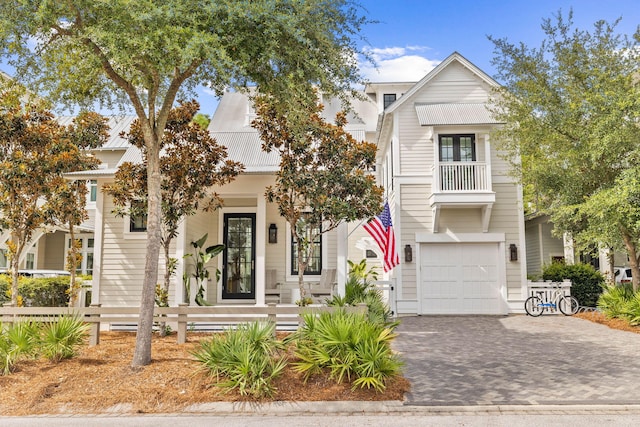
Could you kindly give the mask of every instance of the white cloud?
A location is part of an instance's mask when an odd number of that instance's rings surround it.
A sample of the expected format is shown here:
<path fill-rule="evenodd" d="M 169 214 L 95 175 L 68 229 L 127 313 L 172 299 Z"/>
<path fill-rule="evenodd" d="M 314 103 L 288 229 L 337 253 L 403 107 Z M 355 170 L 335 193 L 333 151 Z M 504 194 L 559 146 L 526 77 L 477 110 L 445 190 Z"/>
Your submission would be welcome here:
<path fill-rule="evenodd" d="M 433 60 L 416 54 L 416 52 L 426 51 L 429 48 L 422 46 L 407 46 L 403 47 L 370 48 L 366 50 L 371 56 L 375 62 L 375 66 L 369 63 L 361 63 L 360 70 L 363 76 L 370 81 L 374 82 L 378 81 L 391 82 L 414 82 L 419 80 L 435 67 L 439 64 L 440 60 Z"/>

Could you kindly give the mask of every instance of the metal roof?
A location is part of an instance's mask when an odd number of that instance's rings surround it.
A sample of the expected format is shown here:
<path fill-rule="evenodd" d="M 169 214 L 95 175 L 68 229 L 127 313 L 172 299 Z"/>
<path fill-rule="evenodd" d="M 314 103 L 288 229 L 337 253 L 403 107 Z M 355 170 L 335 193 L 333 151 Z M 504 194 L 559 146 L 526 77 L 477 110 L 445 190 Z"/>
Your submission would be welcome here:
<path fill-rule="evenodd" d="M 119 135 L 123 132 L 128 132 L 133 122 L 136 118 L 136 116 L 107 116 L 110 136 L 104 145 L 98 149 L 108 150 L 113 149 L 127 149 L 129 145 L 128 141 Z M 62 125 L 66 126 L 71 125 L 76 116 L 63 116 L 56 119 Z"/>
<path fill-rule="evenodd" d="M 261 148 L 262 143 L 257 132 L 252 131 L 246 132 L 210 132 L 218 144 L 227 147 L 228 159 L 245 164 L 245 173 L 251 173 L 276 172 L 279 168 L 280 157 L 278 153 L 274 151 L 268 153 L 264 152 Z"/>
<path fill-rule="evenodd" d="M 415 107 L 418 117 L 420 125 L 424 126 L 441 125 L 459 125 L 482 124 L 495 124 L 500 123 L 494 119 L 485 104 L 453 104 L 416 104 Z"/>

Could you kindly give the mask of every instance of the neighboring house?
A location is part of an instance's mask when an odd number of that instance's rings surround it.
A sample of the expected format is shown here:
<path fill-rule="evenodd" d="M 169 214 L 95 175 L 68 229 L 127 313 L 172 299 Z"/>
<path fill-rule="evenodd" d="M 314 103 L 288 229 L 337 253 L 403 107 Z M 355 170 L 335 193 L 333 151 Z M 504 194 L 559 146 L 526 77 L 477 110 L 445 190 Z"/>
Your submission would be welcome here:
<path fill-rule="evenodd" d="M 564 240 L 552 235 L 553 225 L 549 220 L 548 215 L 535 213 L 525 216 L 527 275 L 533 278 L 537 278 L 541 276 L 544 266 L 556 262 L 573 261 L 573 253 L 571 245 L 565 246 Z M 565 253 L 566 249 L 570 249 L 570 253 Z"/>
<path fill-rule="evenodd" d="M 111 136 L 107 142 L 101 147 L 92 151 L 93 155 L 102 161 L 100 168 L 91 172 L 88 181 L 87 210 L 89 219 L 75 229 L 75 238 L 81 242 L 80 252 L 82 259 L 77 273 L 93 275 L 95 238 L 94 234 L 96 213 L 96 203 L 98 195 L 98 176 L 113 176 L 120 162 L 127 159 L 126 152 L 132 149 L 126 140 L 120 136 L 121 132 L 129 129 L 135 117 L 127 116 L 110 118 L 108 122 Z M 29 269 L 65 270 L 67 251 L 71 246 L 68 230 L 65 224 L 45 227 L 36 230 L 27 249 L 23 254 L 20 268 Z M 74 117 L 59 117 L 58 122 L 62 125 L 70 125 Z M 0 256 L 0 268 L 2 265 L 2 260 Z"/>
<path fill-rule="evenodd" d="M 527 276 L 539 278 L 545 265 L 555 262 L 564 262 L 568 264 L 579 262 L 592 265 L 595 269 L 600 271 L 605 277 L 611 274 L 609 251 L 603 249 L 597 250 L 594 243 L 594 250 L 589 253 L 577 251 L 572 240 L 566 233 L 561 239 L 552 233 L 553 225 L 548 214 L 534 213 L 525 216 L 525 222 L 527 249 Z M 627 267 L 631 264 L 625 251 L 619 251 L 614 254 L 613 262 L 615 267 Z"/>
<path fill-rule="evenodd" d="M 485 108 L 496 82 L 459 54 L 455 52 L 417 83 L 370 83 L 364 90 L 369 100 L 355 100 L 347 130 L 358 139 L 365 139 L 378 145 L 377 177 L 390 206 L 401 262 L 385 278 L 395 281 L 398 314 L 503 314 L 521 310 L 526 293 L 525 231 L 521 189 L 508 175 L 508 163 L 500 157 L 490 133 L 498 124 Z M 219 283 L 209 282 L 205 297 L 211 304 L 265 304 L 266 272 L 276 270 L 276 281 L 284 284 L 281 302 L 292 302 L 288 290 L 297 287 L 296 263 L 292 262 L 295 246 L 288 226 L 275 206 L 264 199 L 265 189 L 274 183 L 279 161 L 277 153 L 263 153 L 257 132 L 250 126 L 255 114 L 246 94 L 228 91 L 222 97 L 208 129 L 219 143 L 227 147 L 230 159 L 244 163 L 247 169 L 230 184 L 214 189 L 225 200 L 223 209 L 186 218 L 172 246 L 172 255 L 179 261 L 170 296 L 172 306 L 187 299 L 182 277 L 192 273 L 192 243 L 208 233 L 206 246 L 224 242 L 226 249 L 211 265 L 223 272 Z M 139 304 L 147 240 L 143 221 L 113 215 L 113 201 L 100 190 L 103 184 L 111 182 L 118 165 L 126 160 L 141 161 L 139 152 L 116 137 L 95 154 L 106 164 L 99 170 L 69 174 L 77 178 L 90 180 L 95 188 L 95 209 L 87 226 L 87 239 L 92 238 L 93 302 L 106 306 Z M 336 269 L 339 288 L 343 293 L 348 260 L 358 261 L 367 257 L 371 265 L 379 265 L 380 252 L 359 221 L 323 235 L 318 242 L 318 256 L 305 280 L 318 282 L 322 269 Z M 325 119 L 332 120 L 340 103 L 322 98 Z M 113 136 L 129 127 L 126 119 L 112 126 Z M 275 227 L 275 241 L 268 237 Z M 164 266 L 161 258 L 159 281 Z"/>

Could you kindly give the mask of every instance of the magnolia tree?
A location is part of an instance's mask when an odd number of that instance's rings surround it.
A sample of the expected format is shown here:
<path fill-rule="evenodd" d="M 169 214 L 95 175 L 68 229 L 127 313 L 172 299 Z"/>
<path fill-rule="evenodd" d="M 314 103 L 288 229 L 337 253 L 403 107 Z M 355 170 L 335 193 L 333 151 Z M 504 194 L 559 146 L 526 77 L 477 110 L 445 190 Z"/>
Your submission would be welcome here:
<path fill-rule="evenodd" d="M 311 84 L 319 86 L 324 93 L 339 93 L 358 81 L 356 36 L 366 22 L 357 3 L 351 0 L 263 1 L 237 0 L 167 0 L 160 2 L 117 0 L 106 2 L 75 0 L 60 2 L 41 0 L 0 0 L 0 52 L 10 54 L 9 60 L 18 70 L 17 74 L 37 90 L 45 90 L 51 99 L 71 105 L 100 102 L 107 107 L 119 103 L 130 106 L 138 116 L 147 156 L 148 244 L 140 306 L 140 318 L 132 366 L 150 364 L 154 305 L 161 237 L 161 196 L 160 147 L 171 108 L 181 90 L 188 91 L 203 83 L 219 94 L 228 86 L 244 87 L 248 82 L 257 85 L 261 93 L 273 94 L 284 100 L 294 93 L 311 92 Z"/>
<path fill-rule="evenodd" d="M 494 98 L 496 116 L 505 124 L 497 135 L 511 159 L 522 159 L 512 165 L 533 196 L 539 210 L 549 213 L 558 230 L 571 233 L 582 245 L 604 244 L 608 247 L 620 246 L 623 241 L 630 258 L 634 287 L 638 287 L 640 272 L 637 246 L 640 242 L 635 223 L 635 202 L 633 197 L 625 198 L 619 195 L 634 192 L 632 176 L 640 159 L 640 87 L 638 83 L 638 67 L 640 52 L 637 33 L 634 40 L 615 33 L 615 24 L 598 21 L 591 32 L 574 28 L 570 12 L 567 19 L 560 14 L 542 23 L 546 38 L 539 48 L 529 48 L 523 44 L 515 45 L 503 39 L 491 39 L 495 45 L 496 56 L 493 61 L 504 84 Z"/>
<path fill-rule="evenodd" d="M 315 99 L 303 100 L 292 110 L 292 102 L 284 106 L 272 97 L 262 95 L 255 99 L 257 117 L 252 124 L 259 132 L 263 141 L 262 149 L 268 152 L 275 150 L 280 154 L 280 168 L 276 175 L 276 184 L 266 190 L 267 201 L 276 203 L 280 213 L 289 223 L 292 235 L 296 243 L 298 274 L 301 302 L 305 302 L 304 273 L 314 255 L 317 240 L 321 234 L 329 232 L 345 221 L 352 221 L 372 217 L 382 210 L 382 189 L 376 185 L 372 171 L 375 164 L 376 145 L 354 139 L 344 128 L 347 123 L 345 112 L 336 114 L 335 124 L 327 123 L 321 116 L 323 108 Z"/>
<path fill-rule="evenodd" d="M 227 155 L 226 148 L 217 144 L 208 131 L 192 120 L 200 107 L 196 101 L 181 102 L 179 106 L 171 110 L 161 143 L 160 171 L 162 176 L 161 187 L 161 207 L 162 229 L 161 240 L 165 261 L 164 279 L 160 295 L 167 296 L 175 260 L 170 257 L 171 240 L 177 236 L 178 228 L 185 217 L 195 214 L 198 209 L 209 211 L 221 207 L 222 201 L 212 188 L 231 182 L 244 168 L 243 164 L 225 159 Z M 137 216 L 146 213 L 147 193 L 147 185 L 146 164 L 148 159 L 140 124 L 135 120 L 127 137 L 130 143 L 142 151 L 143 163 L 135 164 L 126 161 L 115 174 L 115 183 L 104 186 L 103 190 L 114 198 L 118 214 Z M 167 300 L 159 303 L 166 304 Z"/>
<path fill-rule="evenodd" d="M 0 112 L 0 229 L 8 232 L 8 255 L 9 269 L 12 275 L 11 292 L 11 303 L 18 304 L 18 270 L 21 257 L 39 228 L 62 223 L 69 225 L 71 231 L 85 219 L 83 191 L 86 191 L 86 182 L 71 183 L 64 180 L 63 173 L 94 168 L 100 163 L 93 157 L 84 152 L 83 148 L 94 148 L 103 143 L 107 131 L 103 119 L 94 113 L 82 113 L 69 127 L 61 126 L 42 105 L 13 103 L 4 105 Z"/>

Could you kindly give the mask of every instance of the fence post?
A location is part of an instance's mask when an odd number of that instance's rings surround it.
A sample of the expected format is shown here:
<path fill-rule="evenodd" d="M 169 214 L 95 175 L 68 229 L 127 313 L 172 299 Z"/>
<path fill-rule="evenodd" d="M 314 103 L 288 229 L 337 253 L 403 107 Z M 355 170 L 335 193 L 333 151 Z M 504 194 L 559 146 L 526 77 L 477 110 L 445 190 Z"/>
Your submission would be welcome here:
<path fill-rule="evenodd" d="M 277 321 L 276 314 L 276 303 L 267 303 L 267 322 L 268 322 L 274 325 L 273 337 L 274 336 L 275 338 L 276 332 Z"/>
<path fill-rule="evenodd" d="M 98 345 L 100 341 L 99 333 L 100 329 L 100 321 L 98 320 L 96 321 L 91 321 L 90 326 L 90 334 L 89 345 L 94 346 Z M 94 303 L 89 306 L 95 308 L 100 308 L 102 304 Z M 99 318 L 101 314 L 97 313 L 92 315 L 89 317 L 95 318 L 95 317 Z"/>
<path fill-rule="evenodd" d="M 187 320 L 187 315 L 186 311 L 189 304 L 187 303 L 179 303 L 178 306 L 179 307 L 177 325 L 177 344 L 186 344 Z"/>

